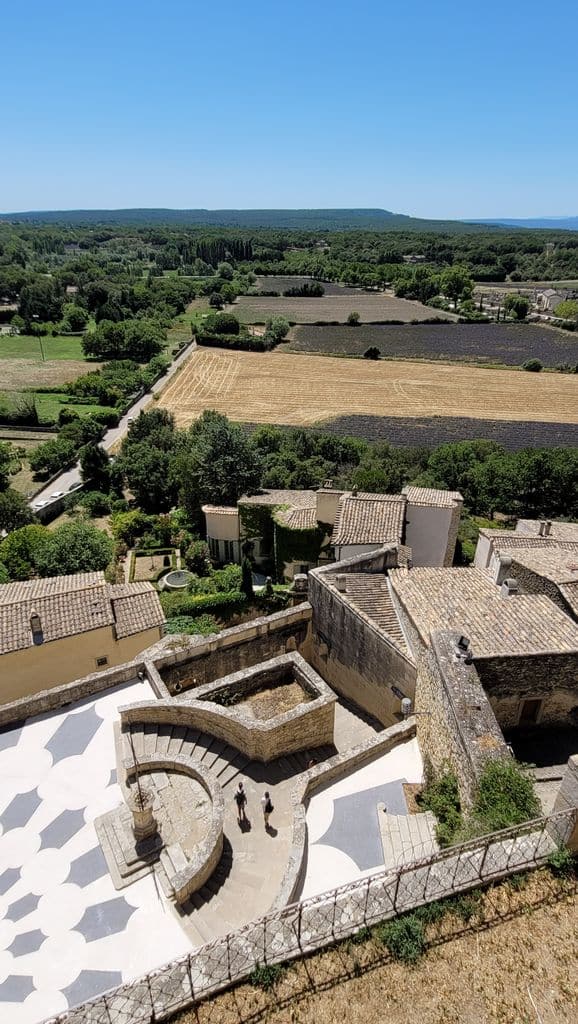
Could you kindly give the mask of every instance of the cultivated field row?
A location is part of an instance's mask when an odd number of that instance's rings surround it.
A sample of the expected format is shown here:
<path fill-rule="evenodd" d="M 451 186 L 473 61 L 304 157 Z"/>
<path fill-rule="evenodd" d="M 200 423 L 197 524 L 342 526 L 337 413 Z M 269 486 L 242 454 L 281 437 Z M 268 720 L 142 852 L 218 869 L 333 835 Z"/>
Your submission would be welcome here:
<path fill-rule="evenodd" d="M 362 355 L 371 345 L 377 347 L 383 357 L 438 359 L 461 362 L 469 361 L 498 363 L 520 367 L 527 359 L 539 358 L 544 365 L 551 367 L 561 364 L 576 364 L 578 360 L 578 337 L 563 331 L 530 324 L 462 324 L 445 324 L 361 325 L 352 328 L 346 325 L 319 327 L 308 325 L 293 327 L 287 349 L 298 352 Z"/>
<path fill-rule="evenodd" d="M 226 310 L 235 314 L 242 323 L 263 323 L 272 315 L 282 315 L 293 323 L 311 324 L 325 322 L 345 323 L 350 313 L 356 310 L 360 315 L 361 321 L 367 323 L 394 320 L 405 322 L 426 320 L 438 316 L 451 320 L 455 319 L 453 314 L 438 311 L 421 303 L 400 298 L 381 292 L 368 292 L 339 289 L 337 294 L 327 294 L 320 298 L 276 297 L 242 295 Z"/>
<path fill-rule="evenodd" d="M 163 392 L 159 404 L 173 412 L 178 426 L 188 425 L 207 408 L 215 409 L 238 421 L 309 426 L 339 416 L 461 417 L 492 420 L 511 420 L 578 423 L 578 379 L 574 375 L 516 373 L 509 371 L 437 364 L 392 361 L 375 362 L 272 352 L 268 353 L 232 352 L 199 348 L 193 353 Z"/>

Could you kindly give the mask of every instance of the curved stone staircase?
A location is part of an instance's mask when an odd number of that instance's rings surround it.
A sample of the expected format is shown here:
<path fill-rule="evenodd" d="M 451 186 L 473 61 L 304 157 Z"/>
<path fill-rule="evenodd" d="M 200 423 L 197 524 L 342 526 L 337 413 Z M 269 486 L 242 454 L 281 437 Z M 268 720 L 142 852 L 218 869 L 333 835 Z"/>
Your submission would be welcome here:
<path fill-rule="evenodd" d="M 175 756 L 190 758 L 212 773 L 223 790 L 225 805 L 224 840 L 222 856 L 211 878 L 177 910 L 193 945 L 201 945 L 266 912 L 275 900 L 290 851 L 292 828 L 291 792 L 297 775 L 307 769 L 312 759 L 317 763 L 336 754 L 335 746 L 325 746 L 286 755 L 266 764 L 252 760 L 222 740 L 183 724 L 176 725 L 132 722 L 121 727 L 118 749 L 118 777 L 122 784 L 134 765 L 146 757 L 167 762 L 167 771 L 143 769 L 163 801 L 163 790 L 172 785 L 170 762 Z M 248 799 L 247 810 L 251 828 L 242 828 L 238 825 L 234 793 L 239 781 L 243 782 Z M 260 802 L 264 789 L 270 791 L 275 809 L 271 819 L 272 833 L 265 833 Z M 172 863 L 170 846 L 161 854 L 161 863 L 167 873 L 180 866 Z M 182 805 L 181 813 L 186 817 L 187 807 Z M 171 805 L 175 804 L 175 796 L 171 791 Z"/>

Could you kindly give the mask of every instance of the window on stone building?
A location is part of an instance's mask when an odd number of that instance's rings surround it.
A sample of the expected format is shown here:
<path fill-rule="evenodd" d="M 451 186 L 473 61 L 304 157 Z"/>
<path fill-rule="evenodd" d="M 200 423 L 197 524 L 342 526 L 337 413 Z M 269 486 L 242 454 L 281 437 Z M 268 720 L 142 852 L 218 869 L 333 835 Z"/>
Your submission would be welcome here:
<path fill-rule="evenodd" d="M 107 656 L 104 656 L 96 658 L 96 665 L 98 668 L 105 667 L 108 665 L 108 658 Z"/>
<path fill-rule="evenodd" d="M 522 702 L 520 709 L 519 720 L 519 726 L 529 726 L 537 723 L 542 705 L 542 701 L 539 699 L 529 699 Z"/>

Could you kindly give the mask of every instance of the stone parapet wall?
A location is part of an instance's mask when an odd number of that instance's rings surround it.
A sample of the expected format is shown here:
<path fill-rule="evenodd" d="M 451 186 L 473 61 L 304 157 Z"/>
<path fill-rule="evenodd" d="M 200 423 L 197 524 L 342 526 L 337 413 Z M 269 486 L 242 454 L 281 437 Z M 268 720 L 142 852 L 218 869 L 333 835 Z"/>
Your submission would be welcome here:
<path fill-rule="evenodd" d="M 411 740 L 416 734 L 416 726 L 415 717 L 390 728 L 350 750 L 335 756 L 303 773 L 291 793 L 292 809 L 292 844 L 287 867 L 277 896 L 269 912 L 277 911 L 298 898 L 306 868 L 307 825 L 306 820 L 306 813 L 309 801 L 316 791 L 339 778 L 348 775 L 398 746 Z"/>
<path fill-rule="evenodd" d="M 576 616 L 573 610 L 564 599 L 556 583 L 549 579 L 533 571 L 516 561 L 515 548 L 511 554 L 512 560 L 510 574 L 518 583 L 520 594 L 543 594 L 550 598 L 564 613 L 576 620 Z"/>
<path fill-rule="evenodd" d="M 444 562 L 444 567 L 452 567 L 455 553 L 455 549 L 458 535 L 463 505 L 463 502 L 456 501 L 456 503 L 452 510 Z"/>
<path fill-rule="evenodd" d="M 182 904 L 195 892 L 203 886 L 213 873 L 221 858 L 223 849 L 224 799 L 221 787 L 210 771 L 193 759 L 180 754 L 169 757 L 156 754 L 148 755 L 144 754 L 138 760 L 139 774 L 150 772 L 176 772 L 186 775 L 200 784 L 208 795 L 212 805 L 212 818 L 209 832 L 196 846 L 188 864 L 169 879 L 176 903 Z M 133 760 L 128 760 L 123 764 L 126 780 L 130 781 L 135 776 Z"/>
<path fill-rule="evenodd" d="M 554 806 L 554 812 L 576 812 L 578 808 L 578 753 L 569 758 L 556 798 Z M 577 812 L 573 830 L 567 841 L 568 848 L 578 855 L 578 814 Z"/>
<path fill-rule="evenodd" d="M 472 803 L 481 771 L 489 758 L 511 756 L 475 667 L 456 657 L 454 651 L 460 634 L 449 632 L 432 633 L 430 648 L 423 648 L 419 658 L 416 690 L 417 736 L 426 765 L 438 775 L 449 767 L 455 772 L 459 785 L 461 801 L 467 806 Z"/>
<path fill-rule="evenodd" d="M 0 726 L 6 725 L 55 710 L 59 708 L 135 679 L 139 671 L 145 672 L 144 658 L 146 651 L 123 665 L 88 675 L 71 683 L 49 689 L 7 704 L 0 705 Z"/>
<path fill-rule="evenodd" d="M 165 644 L 163 651 L 152 659 L 158 677 L 168 693 L 174 694 L 176 683 L 184 690 L 212 682 L 242 668 L 248 668 L 274 657 L 284 654 L 288 650 L 296 650 L 307 656 L 312 611 L 309 602 L 303 602 L 295 607 L 224 630 L 218 634 L 207 637 L 195 637 L 186 642 L 175 640 L 174 649 L 167 652 Z"/>
<path fill-rule="evenodd" d="M 271 660 L 253 671 L 243 670 L 195 691 L 195 697 L 184 697 L 167 701 L 139 702 L 120 709 L 122 724 L 139 723 L 184 725 L 203 731 L 221 740 L 251 759 L 266 763 L 284 755 L 307 749 L 333 744 L 334 732 L 335 695 L 298 654 L 290 654 Z M 290 668 L 295 678 L 315 698 L 269 720 L 259 720 L 249 716 L 234 705 L 225 707 L 208 699 L 223 693 L 248 693 L 273 682 L 277 674 Z"/>

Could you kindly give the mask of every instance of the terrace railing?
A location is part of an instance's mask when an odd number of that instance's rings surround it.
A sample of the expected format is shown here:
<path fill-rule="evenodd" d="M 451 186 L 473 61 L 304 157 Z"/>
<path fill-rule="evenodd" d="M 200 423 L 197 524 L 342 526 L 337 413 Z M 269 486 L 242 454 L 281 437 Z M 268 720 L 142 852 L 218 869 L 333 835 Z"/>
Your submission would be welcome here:
<path fill-rule="evenodd" d="M 578 823 L 578 808 L 561 812 L 455 846 L 391 871 L 385 870 L 303 901 L 289 905 L 279 912 L 267 915 L 213 941 L 148 974 L 50 1020 L 47 1024 L 145 1024 L 162 1020 L 247 978 L 257 965 L 279 964 L 327 946 L 353 935 L 362 929 L 424 905 L 504 878 L 511 874 L 531 869 L 545 863 L 550 854 L 568 841 Z"/>

